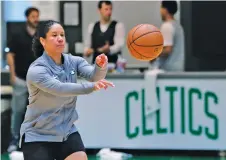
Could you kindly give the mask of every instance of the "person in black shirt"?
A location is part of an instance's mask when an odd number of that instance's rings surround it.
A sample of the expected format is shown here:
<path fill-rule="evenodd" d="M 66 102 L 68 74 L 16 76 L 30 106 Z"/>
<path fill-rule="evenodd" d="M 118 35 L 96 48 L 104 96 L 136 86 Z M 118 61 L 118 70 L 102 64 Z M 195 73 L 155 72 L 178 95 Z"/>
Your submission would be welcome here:
<path fill-rule="evenodd" d="M 125 39 L 125 29 L 123 23 L 116 21 L 111 19 L 112 9 L 112 2 L 110 1 L 99 1 L 98 5 L 98 9 L 100 14 L 100 20 L 95 23 L 93 23 L 89 24 L 88 29 L 88 33 L 85 44 L 84 56 L 88 56 L 93 55 L 93 59 L 92 62 L 94 65 L 95 58 L 99 55 L 103 53 L 105 53 L 106 54 L 108 58 L 108 62 L 116 64 L 118 57 L 119 54 L 121 54 Z"/>
<path fill-rule="evenodd" d="M 26 20 L 27 18 L 26 24 L 19 32 L 13 33 L 8 42 L 7 46 L 8 50 L 7 55 L 7 62 L 9 66 L 10 72 L 10 81 L 13 88 L 12 100 L 11 104 L 12 108 L 11 123 L 11 129 L 12 139 L 10 143 L 8 148 L 8 152 L 12 152 L 18 149 L 19 136 L 21 123 L 23 122 L 23 118 L 26 108 L 28 97 L 28 92 L 26 84 L 26 76 L 28 69 L 30 65 L 35 59 L 34 55 L 32 51 L 32 39 L 36 31 L 37 26 L 39 22 L 39 10 L 33 7 L 29 7 L 25 12 Z"/>

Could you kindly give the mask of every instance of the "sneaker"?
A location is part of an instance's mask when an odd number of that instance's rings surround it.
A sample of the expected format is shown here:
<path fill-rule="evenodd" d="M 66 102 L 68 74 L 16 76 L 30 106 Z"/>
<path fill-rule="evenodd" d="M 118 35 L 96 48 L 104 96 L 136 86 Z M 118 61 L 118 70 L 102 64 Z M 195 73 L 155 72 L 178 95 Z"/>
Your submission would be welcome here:
<path fill-rule="evenodd" d="M 14 151 L 17 151 L 18 148 L 19 138 L 17 138 L 13 137 L 7 150 L 9 154 L 10 153 Z"/>

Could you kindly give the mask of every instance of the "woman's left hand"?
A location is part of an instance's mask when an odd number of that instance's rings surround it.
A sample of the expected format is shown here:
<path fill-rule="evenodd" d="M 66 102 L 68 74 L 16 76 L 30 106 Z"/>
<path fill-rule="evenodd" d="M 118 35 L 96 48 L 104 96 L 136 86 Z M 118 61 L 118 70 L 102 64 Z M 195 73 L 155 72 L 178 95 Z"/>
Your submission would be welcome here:
<path fill-rule="evenodd" d="M 106 55 L 104 54 L 102 54 L 96 57 L 96 63 L 99 67 L 103 68 L 104 67 L 108 64 L 108 59 Z"/>

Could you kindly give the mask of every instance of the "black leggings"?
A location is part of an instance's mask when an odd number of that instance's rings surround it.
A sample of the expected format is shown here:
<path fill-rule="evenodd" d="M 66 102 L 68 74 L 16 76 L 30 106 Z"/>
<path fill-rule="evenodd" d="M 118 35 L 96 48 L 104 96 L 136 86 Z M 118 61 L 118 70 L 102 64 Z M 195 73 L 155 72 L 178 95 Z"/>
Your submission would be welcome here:
<path fill-rule="evenodd" d="M 62 142 L 25 142 L 27 143 L 22 142 L 22 149 L 24 157 L 24 160 L 63 160 L 67 157 L 75 152 L 82 151 L 86 152 L 85 151 L 85 148 L 80 135 L 78 132 L 74 132 L 76 133 L 71 134 L 66 141 Z"/>

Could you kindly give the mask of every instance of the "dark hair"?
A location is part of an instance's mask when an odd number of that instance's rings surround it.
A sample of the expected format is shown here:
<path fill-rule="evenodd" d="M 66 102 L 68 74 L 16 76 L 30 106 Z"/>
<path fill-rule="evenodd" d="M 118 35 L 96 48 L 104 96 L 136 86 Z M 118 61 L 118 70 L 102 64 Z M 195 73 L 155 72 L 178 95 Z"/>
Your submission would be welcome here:
<path fill-rule="evenodd" d="M 100 9 L 102 8 L 102 4 L 105 3 L 107 5 L 112 5 L 112 2 L 110 1 L 99 1 L 98 6 L 99 10 Z"/>
<path fill-rule="evenodd" d="M 25 16 L 28 17 L 31 13 L 31 12 L 35 11 L 39 13 L 39 10 L 37 8 L 33 7 L 30 7 L 26 9 L 25 12 Z"/>
<path fill-rule="evenodd" d="M 46 34 L 47 34 L 52 25 L 56 24 L 60 24 L 59 22 L 52 20 L 48 20 L 50 21 L 46 21 L 43 25 L 39 25 L 32 41 L 32 50 L 34 53 L 36 57 L 39 57 L 43 54 L 44 50 L 44 49 L 41 43 L 40 42 L 40 37 L 45 38 L 46 38 Z"/>
<path fill-rule="evenodd" d="M 177 12 L 178 8 L 177 3 L 176 1 L 162 1 L 162 7 L 167 9 L 170 14 L 173 15 Z"/>

